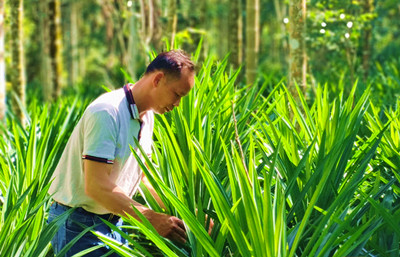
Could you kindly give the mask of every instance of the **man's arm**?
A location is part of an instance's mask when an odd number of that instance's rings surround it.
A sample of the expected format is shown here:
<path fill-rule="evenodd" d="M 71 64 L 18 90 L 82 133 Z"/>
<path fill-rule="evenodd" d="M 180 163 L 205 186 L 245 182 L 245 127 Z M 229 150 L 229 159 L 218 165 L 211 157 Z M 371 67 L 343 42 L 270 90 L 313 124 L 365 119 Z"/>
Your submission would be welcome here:
<path fill-rule="evenodd" d="M 147 188 L 153 196 L 156 201 L 157 201 L 161 208 L 166 209 L 165 205 L 164 204 L 159 196 L 156 192 L 151 184 L 143 172 L 142 179 L 142 181 Z M 211 219 L 210 218 L 210 223 L 208 228 L 208 232 L 210 236 L 214 225 L 214 221 Z M 196 208 L 196 217 L 198 212 Z M 205 216 L 207 222 L 207 213 Z"/>
<path fill-rule="evenodd" d="M 126 195 L 124 191 L 113 182 L 110 179 L 112 166 L 113 165 L 84 159 L 85 185 L 85 194 L 103 206 L 111 212 L 120 216 L 126 216 L 127 213 L 140 221 L 139 217 L 138 217 L 130 205 L 134 205 L 151 223 L 160 235 L 169 239 L 182 242 L 186 242 L 186 234 L 183 222 L 176 217 L 160 213 L 157 213 L 136 202 Z"/>

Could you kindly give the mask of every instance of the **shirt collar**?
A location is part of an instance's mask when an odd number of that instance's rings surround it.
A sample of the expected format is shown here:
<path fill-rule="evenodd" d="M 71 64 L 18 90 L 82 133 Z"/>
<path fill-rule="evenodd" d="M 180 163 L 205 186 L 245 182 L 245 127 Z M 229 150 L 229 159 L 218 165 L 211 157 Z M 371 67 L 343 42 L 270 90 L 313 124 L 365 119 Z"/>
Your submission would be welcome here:
<path fill-rule="evenodd" d="M 139 112 L 136 104 L 135 103 L 132 93 L 130 85 L 133 85 L 129 83 L 125 85 L 124 84 L 124 89 L 125 93 L 128 103 L 128 109 L 130 113 L 132 119 L 140 120 Z"/>

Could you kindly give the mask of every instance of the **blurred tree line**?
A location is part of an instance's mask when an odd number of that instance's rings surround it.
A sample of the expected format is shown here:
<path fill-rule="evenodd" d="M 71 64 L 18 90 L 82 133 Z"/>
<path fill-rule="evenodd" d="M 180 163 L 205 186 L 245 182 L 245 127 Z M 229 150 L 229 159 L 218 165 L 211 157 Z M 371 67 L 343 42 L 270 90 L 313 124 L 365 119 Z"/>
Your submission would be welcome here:
<path fill-rule="evenodd" d="M 234 70 L 242 66 L 240 81 L 245 84 L 269 82 L 273 86 L 284 77 L 288 78 L 287 83 L 295 94 L 294 81 L 310 95 L 318 83 L 330 83 L 332 91 L 350 88 L 357 80 L 365 85 L 378 80 L 389 85 L 392 98 L 397 96 L 396 90 L 400 87 L 400 81 L 390 74 L 398 75 L 400 60 L 400 2 L 396 0 L 323 0 L 319 1 L 313 0 L 218 0 L 85 0 L 0 0 L 0 118 L 5 116 L 5 96 L 12 100 L 19 98 L 12 103 L 13 107 L 24 106 L 26 91 L 34 93 L 35 97 L 45 101 L 52 101 L 67 91 L 93 97 L 103 91 L 102 85 L 112 88 L 120 87 L 126 80 L 121 68 L 135 80 L 142 74 L 149 59 L 149 51 L 159 52 L 170 47 L 178 47 L 193 53 L 202 39 L 202 58 L 211 55 L 222 58 L 229 53 L 230 64 Z M 386 88 L 380 88 L 380 96 L 386 92 Z M 23 112 L 16 111 L 22 120 Z"/>

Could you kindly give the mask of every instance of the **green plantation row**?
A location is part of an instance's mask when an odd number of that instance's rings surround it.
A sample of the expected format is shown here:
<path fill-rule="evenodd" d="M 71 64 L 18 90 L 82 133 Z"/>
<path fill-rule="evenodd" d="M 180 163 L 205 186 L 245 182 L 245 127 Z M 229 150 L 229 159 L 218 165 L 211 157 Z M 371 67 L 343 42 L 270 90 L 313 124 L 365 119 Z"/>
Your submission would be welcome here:
<path fill-rule="evenodd" d="M 355 86 L 348 96 L 330 97 L 328 87 L 317 88 L 312 105 L 307 105 L 304 99 L 294 100 L 282 83 L 277 84 L 268 95 L 267 82 L 260 88 L 235 89 L 234 82 L 239 72 L 228 72 L 226 60 L 218 63 L 208 58 L 196 78 L 196 86 L 188 96 L 182 99 L 181 106 L 166 116 L 157 116 L 154 134 L 154 149 L 152 159 L 140 164 L 166 205 L 168 213 L 182 218 L 187 226 L 188 240 L 185 245 L 177 245 L 159 236 L 146 222 L 140 223 L 132 219 L 127 221 L 132 227 L 130 238 L 131 247 L 120 246 L 107 238 L 103 240 L 122 256 L 272 256 L 398 256 L 400 232 L 400 174 L 400 121 L 398 109 L 385 109 L 370 102 L 370 89 L 360 93 Z M 50 241 L 60 220 L 47 226 L 46 217 L 51 200 L 47 194 L 49 179 L 71 131 L 88 103 L 71 98 L 66 98 L 50 106 L 33 103 L 27 108 L 29 120 L 26 128 L 22 128 L 9 113 L 6 124 L 1 128 L 0 149 L 1 180 L 0 256 L 45 256 L 51 254 Z M 154 209 L 161 211 L 151 195 L 143 187 L 141 199 Z M 206 231 L 211 217 L 215 223 L 210 235 Z"/>

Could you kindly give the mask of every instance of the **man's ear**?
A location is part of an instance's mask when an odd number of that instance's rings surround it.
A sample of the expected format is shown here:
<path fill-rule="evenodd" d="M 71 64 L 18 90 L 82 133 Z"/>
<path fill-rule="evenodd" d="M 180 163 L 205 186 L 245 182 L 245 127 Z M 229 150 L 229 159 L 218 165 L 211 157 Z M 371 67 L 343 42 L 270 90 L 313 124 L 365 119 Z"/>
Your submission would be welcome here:
<path fill-rule="evenodd" d="M 156 87 L 158 86 L 160 81 L 161 81 L 164 76 L 164 72 L 160 71 L 157 71 L 154 77 L 153 81 L 153 85 Z"/>

